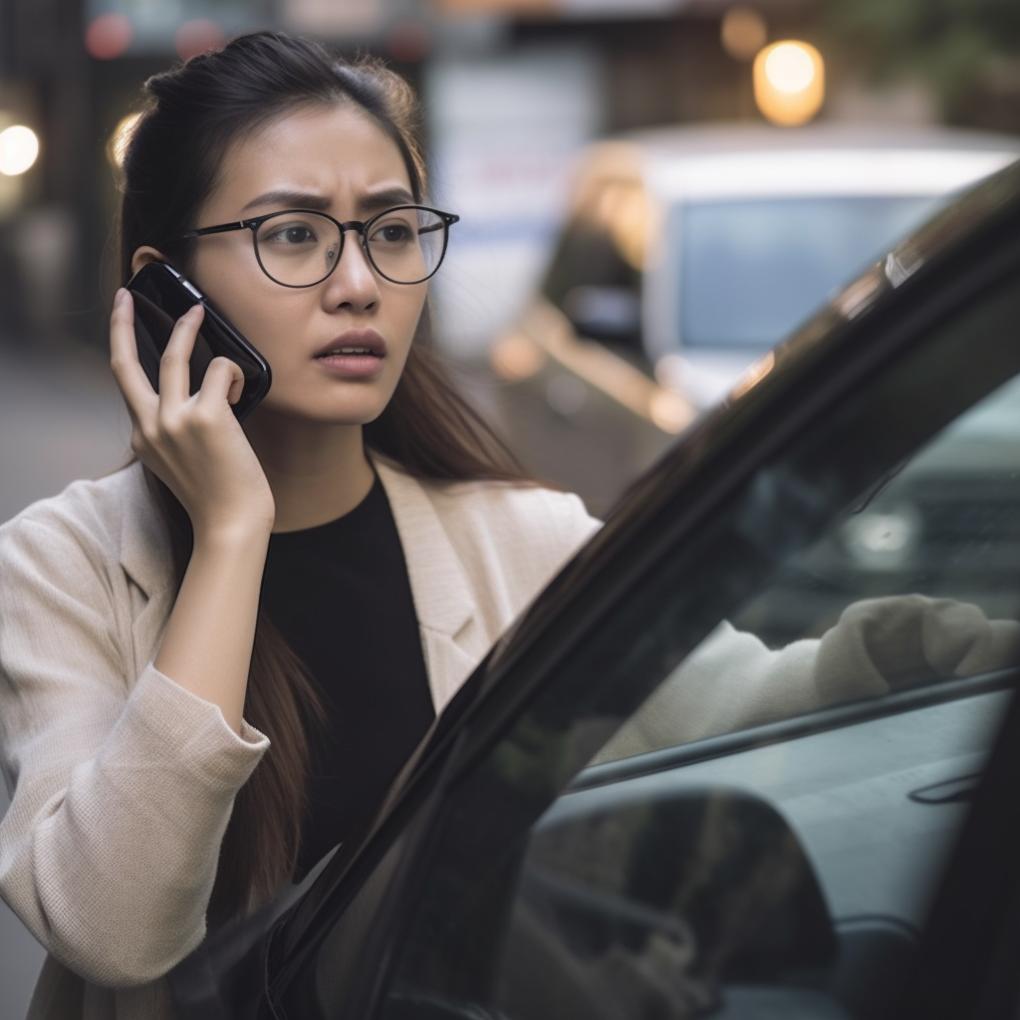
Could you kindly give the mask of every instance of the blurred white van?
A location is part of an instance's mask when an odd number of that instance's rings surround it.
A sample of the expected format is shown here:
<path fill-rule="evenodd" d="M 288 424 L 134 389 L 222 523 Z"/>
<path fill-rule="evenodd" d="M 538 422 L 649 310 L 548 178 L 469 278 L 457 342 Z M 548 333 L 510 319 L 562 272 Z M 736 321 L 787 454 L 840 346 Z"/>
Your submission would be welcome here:
<path fill-rule="evenodd" d="M 491 349 L 503 426 L 525 463 L 536 473 L 577 490 L 601 509 L 703 409 L 724 397 L 749 365 L 781 340 L 831 294 L 877 258 L 951 196 L 1020 156 L 1020 139 L 945 129 L 883 129 L 827 124 L 789 130 L 758 125 L 717 125 L 646 130 L 593 145 L 578 162 L 573 198 L 536 293 L 512 326 Z"/>

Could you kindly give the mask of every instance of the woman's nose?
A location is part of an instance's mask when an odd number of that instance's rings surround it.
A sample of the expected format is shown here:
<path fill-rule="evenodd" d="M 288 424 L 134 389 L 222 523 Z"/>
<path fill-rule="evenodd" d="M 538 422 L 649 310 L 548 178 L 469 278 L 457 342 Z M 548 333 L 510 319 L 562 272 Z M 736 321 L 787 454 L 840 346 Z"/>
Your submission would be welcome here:
<path fill-rule="evenodd" d="M 326 281 L 326 294 L 331 307 L 350 305 L 360 308 L 369 308 L 379 300 L 379 290 L 378 277 L 367 258 L 360 235 L 352 231 L 345 236 L 339 262 Z"/>

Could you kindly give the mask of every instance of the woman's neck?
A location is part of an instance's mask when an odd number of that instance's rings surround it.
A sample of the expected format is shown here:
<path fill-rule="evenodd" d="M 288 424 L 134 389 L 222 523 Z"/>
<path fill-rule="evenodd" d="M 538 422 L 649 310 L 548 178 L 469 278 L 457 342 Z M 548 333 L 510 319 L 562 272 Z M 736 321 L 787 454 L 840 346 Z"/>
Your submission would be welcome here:
<path fill-rule="evenodd" d="M 317 526 L 342 516 L 354 509 L 367 495 L 374 481 L 374 472 L 364 450 L 362 427 L 358 425 L 344 426 L 262 420 L 253 418 L 244 428 L 262 466 L 277 504 L 273 532 L 294 531 Z"/>

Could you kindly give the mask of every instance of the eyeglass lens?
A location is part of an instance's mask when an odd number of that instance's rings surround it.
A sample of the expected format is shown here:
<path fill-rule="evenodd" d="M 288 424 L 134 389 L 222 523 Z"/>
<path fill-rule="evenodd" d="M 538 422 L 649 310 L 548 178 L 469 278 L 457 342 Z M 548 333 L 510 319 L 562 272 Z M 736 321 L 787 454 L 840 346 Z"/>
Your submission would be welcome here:
<path fill-rule="evenodd" d="M 255 238 L 258 256 L 266 273 L 280 283 L 292 286 L 307 286 L 319 282 L 334 268 L 341 250 L 341 231 L 331 219 L 313 212 L 284 212 L 266 219 L 259 227 Z M 440 215 L 419 207 L 396 207 L 374 220 L 368 229 L 365 244 L 369 258 L 379 273 L 395 283 L 415 283 L 432 276 L 442 259 L 446 244 L 447 224 Z M 360 240 L 355 236 L 346 240 Z"/>

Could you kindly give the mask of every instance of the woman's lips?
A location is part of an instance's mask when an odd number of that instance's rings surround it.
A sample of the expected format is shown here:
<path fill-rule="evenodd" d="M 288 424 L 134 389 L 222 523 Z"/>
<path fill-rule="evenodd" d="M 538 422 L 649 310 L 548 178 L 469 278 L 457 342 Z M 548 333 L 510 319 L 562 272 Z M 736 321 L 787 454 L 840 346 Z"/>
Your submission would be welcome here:
<path fill-rule="evenodd" d="M 348 330 L 319 348 L 315 356 L 319 357 L 329 355 L 344 348 L 353 349 L 364 348 L 369 354 L 380 357 L 385 357 L 387 350 L 386 342 L 375 330 L 362 328 Z"/>
<path fill-rule="evenodd" d="M 384 358 L 373 355 L 359 354 L 338 355 L 321 356 L 314 359 L 328 374 L 339 377 L 353 379 L 374 377 L 382 371 Z"/>

